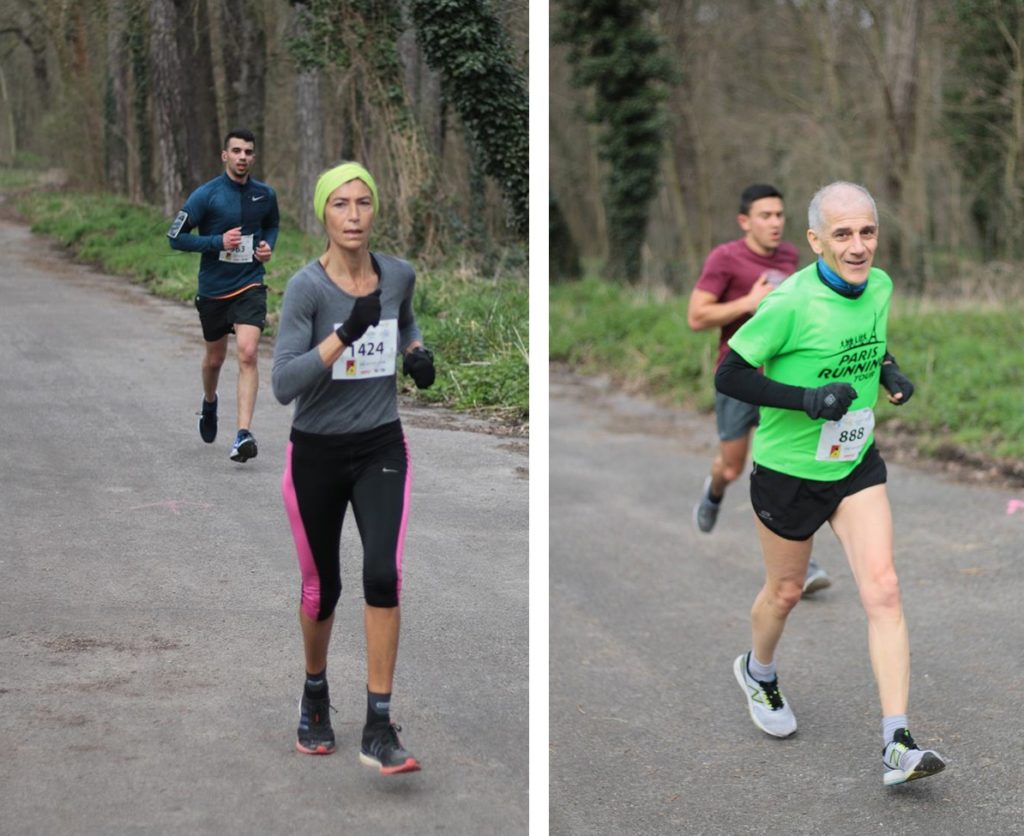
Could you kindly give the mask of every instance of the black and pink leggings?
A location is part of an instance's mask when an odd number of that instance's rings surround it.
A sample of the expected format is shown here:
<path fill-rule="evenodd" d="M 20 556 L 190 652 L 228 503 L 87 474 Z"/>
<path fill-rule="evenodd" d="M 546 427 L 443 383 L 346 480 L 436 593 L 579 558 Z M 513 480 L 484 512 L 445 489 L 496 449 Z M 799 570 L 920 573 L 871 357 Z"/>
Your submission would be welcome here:
<path fill-rule="evenodd" d="M 396 607 L 399 603 L 402 579 L 402 556 L 409 505 L 411 471 L 407 443 L 399 420 L 365 432 L 341 435 L 316 435 L 292 429 L 282 482 L 282 493 L 298 555 L 302 579 L 301 609 L 309 618 L 320 621 L 330 618 L 341 594 L 340 547 L 342 526 L 348 505 L 352 504 L 363 547 L 363 583 L 365 603 L 375 607 Z"/>

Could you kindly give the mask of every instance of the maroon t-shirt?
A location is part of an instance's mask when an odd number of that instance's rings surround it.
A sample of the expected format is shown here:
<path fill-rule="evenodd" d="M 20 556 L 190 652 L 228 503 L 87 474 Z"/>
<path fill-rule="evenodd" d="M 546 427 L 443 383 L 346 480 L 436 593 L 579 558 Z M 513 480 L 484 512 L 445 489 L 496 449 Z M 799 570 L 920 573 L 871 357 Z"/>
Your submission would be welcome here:
<path fill-rule="evenodd" d="M 743 297 L 749 292 L 760 275 L 768 271 L 777 271 L 787 277 L 796 271 L 799 256 L 796 247 L 783 240 L 771 255 L 763 256 L 753 252 L 742 238 L 715 247 L 708 256 L 695 287 L 714 295 L 717 302 L 728 302 Z M 721 328 L 716 369 L 728 351 L 728 340 L 751 316 L 744 315 Z"/>

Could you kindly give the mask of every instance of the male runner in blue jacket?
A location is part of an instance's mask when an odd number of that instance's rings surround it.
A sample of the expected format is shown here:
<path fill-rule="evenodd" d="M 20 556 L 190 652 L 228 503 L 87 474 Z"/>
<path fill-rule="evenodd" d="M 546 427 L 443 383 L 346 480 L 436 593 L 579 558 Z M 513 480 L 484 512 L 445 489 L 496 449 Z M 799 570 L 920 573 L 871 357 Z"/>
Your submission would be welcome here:
<path fill-rule="evenodd" d="M 265 263 L 269 261 L 279 233 L 279 215 L 275 191 L 266 184 L 249 177 L 255 154 L 255 137 L 249 130 L 239 129 L 227 133 L 221 155 L 225 173 L 197 188 L 189 197 L 167 233 L 172 249 L 201 253 L 196 300 L 206 346 L 202 367 L 203 402 L 197 427 L 204 442 L 213 443 L 217 432 L 217 382 L 227 354 L 229 333 L 236 334 L 239 369 L 237 402 L 238 430 L 229 458 L 240 463 L 257 456 L 257 444 L 250 430 L 258 388 L 258 344 L 266 318 Z M 196 228 L 197 234 L 186 234 Z"/>

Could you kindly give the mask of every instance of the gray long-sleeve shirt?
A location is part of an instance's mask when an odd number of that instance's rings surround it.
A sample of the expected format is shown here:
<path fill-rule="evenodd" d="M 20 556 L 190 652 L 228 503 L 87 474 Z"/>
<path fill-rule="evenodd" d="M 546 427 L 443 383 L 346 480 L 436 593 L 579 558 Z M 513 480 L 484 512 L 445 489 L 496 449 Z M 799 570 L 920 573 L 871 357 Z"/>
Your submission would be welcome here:
<path fill-rule="evenodd" d="M 398 419 L 397 390 L 393 367 L 389 373 L 373 372 L 380 376 L 361 377 L 366 367 L 357 364 L 378 362 L 382 348 L 386 357 L 397 350 L 396 360 L 409 344 L 422 338 L 411 307 L 416 273 L 409 263 L 393 256 L 373 253 L 372 257 L 379 271 L 381 294 L 381 328 L 386 330 L 389 319 L 395 327 L 394 346 L 384 344 L 388 332 L 372 330 L 352 347 L 347 347 L 333 367 L 324 367 L 318 345 L 350 315 L 356 299 L 333 283 L 318 260 L 313 260 L 298 271 L 289 281 L 285 292 L 273 357 L 272 386 L 275 397 L 284 405 L 296 400 L 292 426 L 300 431 L 318 434 L 344 434 L 369 430 Z"/>

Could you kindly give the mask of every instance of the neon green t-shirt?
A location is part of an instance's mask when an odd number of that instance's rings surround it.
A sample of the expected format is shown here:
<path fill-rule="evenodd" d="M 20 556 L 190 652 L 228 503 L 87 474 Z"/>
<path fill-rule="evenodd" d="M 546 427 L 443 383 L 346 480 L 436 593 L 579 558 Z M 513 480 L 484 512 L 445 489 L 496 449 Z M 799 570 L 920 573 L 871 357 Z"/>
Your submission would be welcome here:
<path fill-rule="evenodd" d="M 856 299 L 844 297 L 824 284 L 818 276 L 815 262 L 799 271 L 763 299 L 754 315 L 730 340 L 728 345 L 752 366 L 763 366 L 766 377 L 786 384 L 814 388 L 833 382 L 850 383 L 858 394 L 840 423 L 810 418 L 802 411 L 761 406 L 760 422 L 753 441 L 753 461 L 765 467 L 804 479 L 835 481 L 847 476 L 860 462 L 873 440 L 873 409 L 878 396 L 880 369 L 886 346 L 886 327 L 893 280 L 882 270 L 871 268 L 865 291 Z"/>

